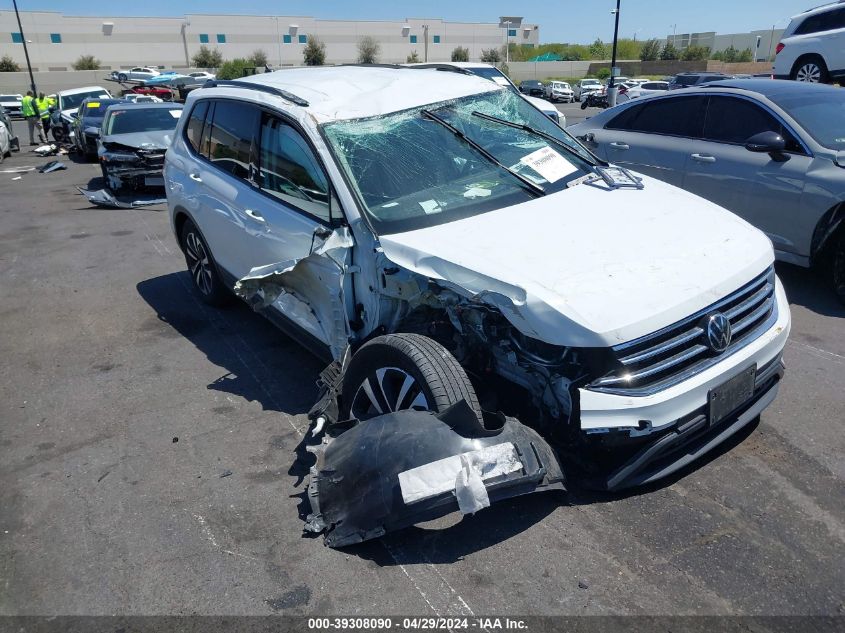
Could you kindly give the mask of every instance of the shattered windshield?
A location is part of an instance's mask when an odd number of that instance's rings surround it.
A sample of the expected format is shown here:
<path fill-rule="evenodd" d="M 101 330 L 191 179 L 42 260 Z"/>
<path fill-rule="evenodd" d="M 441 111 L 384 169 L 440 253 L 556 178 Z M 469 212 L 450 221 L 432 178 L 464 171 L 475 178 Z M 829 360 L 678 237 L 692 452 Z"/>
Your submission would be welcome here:
<path fill-rule="evenodd" d="M 332 150 L 348 176 L 376 229 L 383 234 L 401 232 L 448 222 L 528 201 L 538 194 L 558 193 L 580 177 L 593 173 L 592 156 L 558 126 L 518 96 L 505 89 L 373 118 L 326 124 L 324 130 Z M 558 140 L 554 143 L 535 133 L 505 125 L 492 118 L 533 128 Z M 427 111 L 448 123 L 449 128 L 426 116 Z M 483 148 L 484 153 L 472 147 L 472 141 Z"/>

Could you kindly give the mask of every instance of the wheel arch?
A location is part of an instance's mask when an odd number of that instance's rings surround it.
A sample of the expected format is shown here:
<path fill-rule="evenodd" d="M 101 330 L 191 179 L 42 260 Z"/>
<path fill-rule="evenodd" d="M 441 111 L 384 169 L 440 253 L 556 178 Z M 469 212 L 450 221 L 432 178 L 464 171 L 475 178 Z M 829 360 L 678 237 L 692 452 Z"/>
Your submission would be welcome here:
<path fill-rule="evenodd" d="M 793 77 L 797 74 L 797 71 L 802 64 L 813 59 L 819 59 L 824 66 L 823 71 L 823 78 L 825 73 L 829 73 L 829 66 L 827 61 L 821 53 L 812 52 L 810 53 L 804 53 L 798 56 L 792 65 L 790 72 L 790 76 Z"/>
<path fill-rule="evenodd" d="M 811 265 L 815 265 L 821 260 L 823 260 L 829 246 L 834 242 L 833 237 L 841 231 L 845 230 L 845 201 L 836 204 L 823 215 L 817 224 L 814 230 L 811 245 Z"/>
<path fill-rule="evenodd" d="M 187 220 L 191 220 L 196 226 L 197 223 L 187 210 L 181 206 L 177 206 L 174 208 L 172 224 L 175 235 L 181 249 L 183 247 L 182 242 L 182 230 Z"/>

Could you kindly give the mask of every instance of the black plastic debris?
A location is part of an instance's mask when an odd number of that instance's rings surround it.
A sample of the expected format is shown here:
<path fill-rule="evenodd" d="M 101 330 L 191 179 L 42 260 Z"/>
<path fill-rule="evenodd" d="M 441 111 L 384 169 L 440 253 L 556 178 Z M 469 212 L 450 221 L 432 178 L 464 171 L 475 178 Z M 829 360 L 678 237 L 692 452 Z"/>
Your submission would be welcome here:
<path fill-rule="evenodd" d="M 515 419 L 494 415 L 486 416 L 483 426 L 466 402 L 462 401 L 441 414 L 409 410 L 386 414 L 363 422 L 351 421 L 352 427 L 316 449 L 317 463 L 312 467 L 307 493 L 311 508 L 304 530 L 316 533 L 325 532 L 325 545 L 340 547 L 379 537 L 389 532 L 444 516 L 453 512 L 472 513 L 497 501 L 544 490 L 563 489 L 564 477 L 555 452 L 538 434 Z"/>
<path fill-rule="evenodd" d="M 161 204 L 166 202 L 166 198 L 162 197 L 150 198 L 151 199 L 141 198 L 128 201 L 122 200 L 118 198 L 108 189 L 93 190 L 87 190 L 77 186 L 80 193 L 86 197 L 88 201 L 97 206 L 109 208 L 119 208 L 128 209 Z"/>
<path fill-rule="evenodd" d="M 224 470 L 220 475 L 220 478 L 224 478 L 232 475 L 233 473 L 232 471 L 227 469 L 228 470 Z"/>
<path fill-rule="evenodd" d="M 64 170 L 68 168 L 64 162 L 54 160 L 47 163 L 37 168 L 38 173 L 50 173 L 55 171 Z"/>

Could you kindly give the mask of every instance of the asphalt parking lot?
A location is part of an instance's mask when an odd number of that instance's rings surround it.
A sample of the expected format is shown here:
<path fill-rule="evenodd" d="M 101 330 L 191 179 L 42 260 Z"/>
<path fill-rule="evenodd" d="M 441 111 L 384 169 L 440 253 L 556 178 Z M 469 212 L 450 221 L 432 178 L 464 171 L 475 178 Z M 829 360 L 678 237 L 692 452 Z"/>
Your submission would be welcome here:
<path fill-rule="evenodd" d="M 785 354 L 788 371 L 779 396 L 755 427 L 703 462 L 662 484 L 623 495 L 600 495 L 577 491 L 536 495 L 505 502 L 467 518 L 451 517 L 338 552 L 302 535 L 301 505 L 309 459 L 303 448 L 320 363 L 244 305 L 215 311 L 194 298 L 163 206 L 130 210 L 93 209 L 74 187 L 99 184 L 99 167 L 63 158 L 69 169 L 49 174 L 6 172 L 47 162 L 25 151 L 0 164 L 0 356 L 0 614 L 440 614 L 691 614 L 840 615 L 845 613 L 845 489 L 845 310 L 814 275 L 791 266 L 777 266 L 791 301 L 793 329 Z"/>

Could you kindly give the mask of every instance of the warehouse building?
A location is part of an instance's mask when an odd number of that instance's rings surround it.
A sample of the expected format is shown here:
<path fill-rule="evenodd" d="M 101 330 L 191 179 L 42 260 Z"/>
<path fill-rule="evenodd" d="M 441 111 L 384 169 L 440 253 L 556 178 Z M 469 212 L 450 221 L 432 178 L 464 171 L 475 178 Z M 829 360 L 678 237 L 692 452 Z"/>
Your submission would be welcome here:
<path fill-rule="evenodd" d="M 674 43 L 675 47 L 681 51 L 691 46 L 702 46 L 710 49 L 712 53 L 723 51 L 732 46 L 739 50 L 751 49 L 755 61 L 766 61 L 774 55 L 776 46 L 783 35 L 785 29 L 778 29 L 772 28 L 745 33 L 719 34 L 715 32 L 683 33 L 667 35 L 666 41 Z"/>
<path fill-rule="evenodd" d="M 415 51 L 422 61 L 447 61 L 456 46 L 469 48 L 471 60 L 478 60 L 483 49 L 502 47 L 506 42 L 536 46 L 539 41 L 539 27 L 533 23 L 472 23 L 450 22 L 437 18 L 410 18 L 400 21 L 359 21 L 325 20 L 301 16 L 264 16 L 189 14 L 182 17 L 92 17 L 70 16 L 55 12 L 20 12 L 23 36 L 12 11 L 0 11 L 0 56 L 8 54 L 22 67 L 26 67 L 22 42 L 25 38 L 34 71 L 70 70 L 74 61 L 83 55 L 93 55 L 105 70 L 124 69 L 140 64 L 178 68 L 190 66 L 190 59 L 202 45 L 218 49 L 225 59 L 247 57 L 258 48 L 264 50 L 272 66 L 302 65 L 303 49 L 310 37 L 318 37 L 326 46 L 326 63 L 356 62 L 358 41 L 365 36 L 372 36 L 380 44 L 379 62 L 403 62 Z"/>

